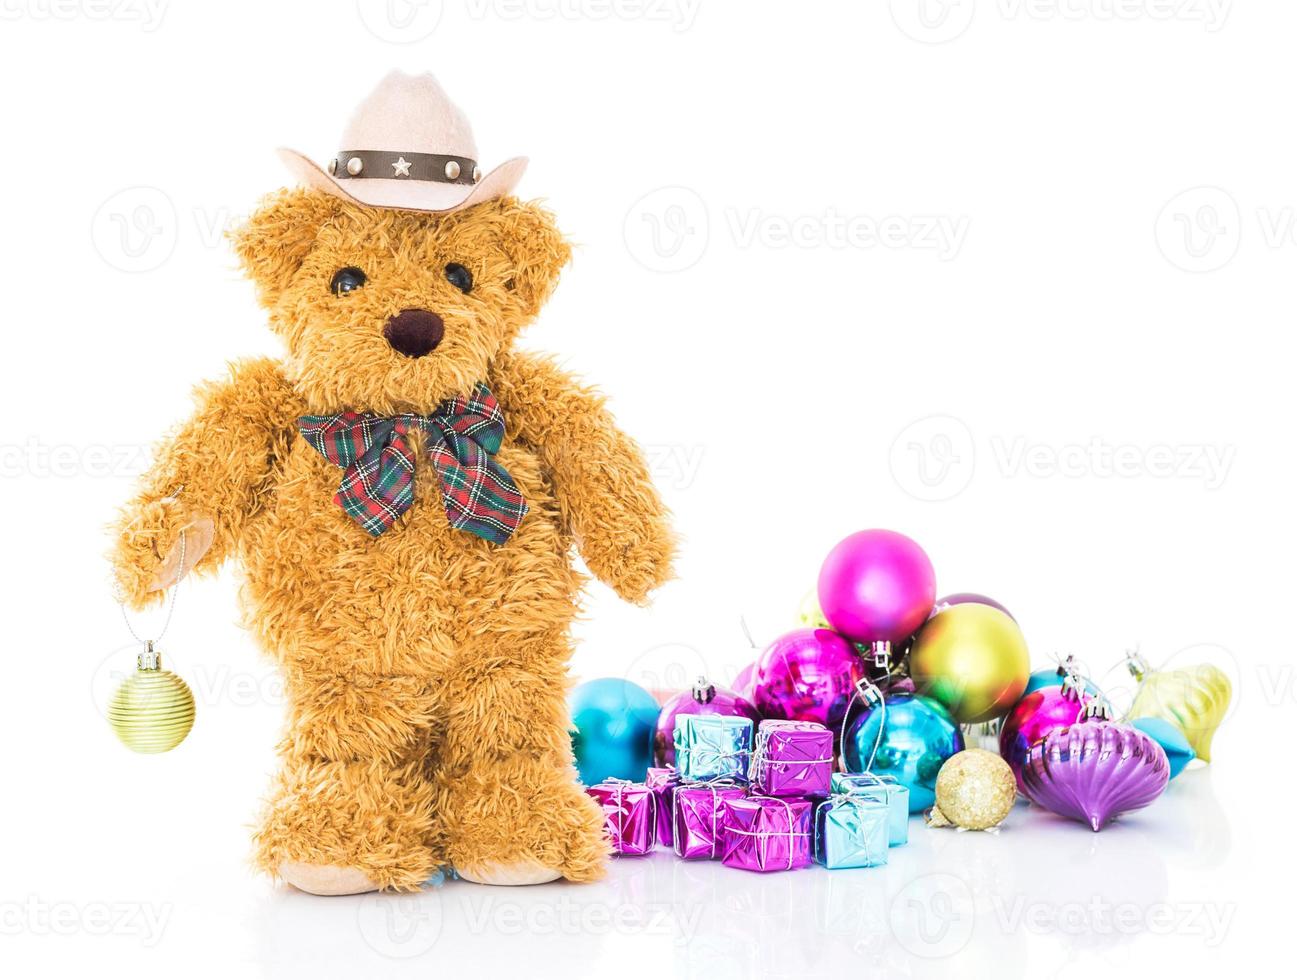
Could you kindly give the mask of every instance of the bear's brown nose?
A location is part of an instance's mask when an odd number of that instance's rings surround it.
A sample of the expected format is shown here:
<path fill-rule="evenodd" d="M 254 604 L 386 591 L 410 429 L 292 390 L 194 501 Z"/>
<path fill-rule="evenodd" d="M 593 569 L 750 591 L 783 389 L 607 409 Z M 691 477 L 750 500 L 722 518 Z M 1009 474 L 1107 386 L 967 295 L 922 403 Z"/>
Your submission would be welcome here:
<path fill-rule="evenodd" d="M 403 355 L 414 358 L 422 357 L 436 348 L 444 337 L 444 323 L 440 316 L 427 310 L 417 309 L 406 309 L 389 319 L 383 330 L 384 337 L 392 348 Z"/>

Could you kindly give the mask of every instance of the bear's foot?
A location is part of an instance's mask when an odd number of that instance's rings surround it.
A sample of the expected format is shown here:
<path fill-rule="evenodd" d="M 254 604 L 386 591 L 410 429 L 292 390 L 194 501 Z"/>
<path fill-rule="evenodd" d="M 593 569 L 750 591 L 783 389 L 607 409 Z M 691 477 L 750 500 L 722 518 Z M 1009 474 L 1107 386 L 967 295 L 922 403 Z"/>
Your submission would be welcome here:
<path fill-rule="evenodd" d="M 287 883 L 300 891 L 319 896 L 336 896 L 361 894 L 378 890 L 379 886 L 359 869 L 342 867 L 335 865 L 318 865 L 292 861 L 281 864 L 277 870 L 278 876 Z"/>
<path fill-rule="evenodd" d="M 379 762 L 330 762 L 290 761 L 282 770 L 256 836 L 256 863 L 265 871 L 313 894 L 354 894 L 377 889 L 416 892 L 442 862 L 434 852 L 435 833 L 429 788 L 419 776 L 422 767 L 417 764 L 391 769 Z"/>
<path fill-rule="evenodd" d="M 604 817 L 600 806 L 579 787 L 572 766 L 516 755 L 508 758 L 483 759 L 462 776 L 445 780 L 442 812 L 449 841 L 448 856 L 459 875 L 471 881 L 490 884 L 538 883 L 559 877 L 578 882 L 596 880 L 605 873 L 609 849 L 603 830 Z"/>
<path fill-rule="evenodd" d="M 508 864 L 485 864 L 475 868 L 455 870 L 460 877 L 474 883 L 488 885 L 511 886 L 541 884 L 559 880 L 562 876 L 561 872 L 547 868 L 535 861 L 527 860 Z"/>

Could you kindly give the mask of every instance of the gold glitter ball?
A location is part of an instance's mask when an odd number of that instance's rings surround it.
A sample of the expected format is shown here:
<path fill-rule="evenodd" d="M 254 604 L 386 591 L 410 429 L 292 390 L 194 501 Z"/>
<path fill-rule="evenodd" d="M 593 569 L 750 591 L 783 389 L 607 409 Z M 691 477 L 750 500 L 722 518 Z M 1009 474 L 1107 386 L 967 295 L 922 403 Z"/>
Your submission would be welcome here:
<path fill-rule="evenodd" d="M 935 785 L 936 804 L 927 817 L 927 825 L 935 827 L 953 826 L 973 830 L 984 830 L 998 826 L 1008 815 L 1014 805 L 1016 794 L 1016 780 L 1008 764 L 997 754 L 981 749 L 965 749 L 950 757 L 941 767 Z"/>

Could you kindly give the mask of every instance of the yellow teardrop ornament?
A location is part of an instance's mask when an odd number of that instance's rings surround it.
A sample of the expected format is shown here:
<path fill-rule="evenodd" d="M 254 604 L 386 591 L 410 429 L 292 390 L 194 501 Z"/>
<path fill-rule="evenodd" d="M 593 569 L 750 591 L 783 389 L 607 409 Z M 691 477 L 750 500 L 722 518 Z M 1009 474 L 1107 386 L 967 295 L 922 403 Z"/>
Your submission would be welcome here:
<path fill-rule="evenodd" d="M 1212 739 L 1228 710 L 1232 694 L 1232 686 L 1228 676 L 1214 665 L 1207 664 L 1167 671 L 1149 671 L 1141 658 L 1134 654 L 1129 661 L 1129 669 L 1140 685 L 1128 716 L 1132 720 L 1140 718 L 1160 718 L 1178 727 L 1194 750 L 1197 758 L 1209 763 Z"/>

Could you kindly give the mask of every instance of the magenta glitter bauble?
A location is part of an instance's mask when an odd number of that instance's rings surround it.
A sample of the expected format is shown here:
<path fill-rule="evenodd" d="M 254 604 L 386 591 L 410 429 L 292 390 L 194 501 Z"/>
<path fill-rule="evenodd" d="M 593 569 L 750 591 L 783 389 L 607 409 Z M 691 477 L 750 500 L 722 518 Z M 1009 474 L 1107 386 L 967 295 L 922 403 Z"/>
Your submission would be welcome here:
<path fill-rule="evenodd" d="M 731 690 L 701 681 L 693 689 L 677 693 L 664 704 L 658 718 L 655 737 L 655 760 L 659 767 L 675 765 L 674 734 L 677 716 L 686 715 L 713 715 L 747 717 L 753 721 L 754 730 L 760 718 L 755 707 L 750 701 Z"/>
<path fill-rule="evenodd" d="M 825 617 L 835 630 L 852 640 L 864 643 L 902 643 L 922 625 L 933 610 L 936 591 L 934 570 L 929 558 L 918 544 L 904 535 L 888 530 L 875 529 L 857 532 L 839 542 L 824 561 L 818 579 L 818 598 Z"/>
<path fill-rule="evenodd" d="M 754 702 L 761 717 L 815 722 L 826 725 L 836 733 L 857 681 L 866 676 L 865 667 L 859 655 L 847 640 L 831 630 L 805 628 L 792 631 L 776 639 L 757 659 L 754 678 Z"/>
<path fill-rule="evenodd" d="M 1053 732 L 1031 747 L 1023 767 L 1022 782 L 1025 794 L 1033 802 L 1060 815 L 1086 823 L 1097 833 L 1120 814 L 1142 808 L 1157 799 L 1168 785 L 1170 767 L 1165 751 L 1151 737 L 1126 724 L 1094 719 Z"/>
<path fill-rule="evenodd" d="M 738 674 L 730 688 L 738 695 L 751 701 L 753 700 L 753 687 L 756 663 L 754 662 L 744 667 Z"/>
<path fill-rule="evenodd" d="M 1086 695 L 1083 701 L 1073 690 L 1060 687 L 1040 688 L 1022 697 L 1003 719 L 1000 729 L 1000 754 L 1014 772 L 1020 792 L 1024 792 L 1022 770 L 1030 748 L 1047 735 L 1080 722 L 1085 705 L 1092 699 Z"/>

